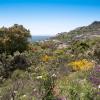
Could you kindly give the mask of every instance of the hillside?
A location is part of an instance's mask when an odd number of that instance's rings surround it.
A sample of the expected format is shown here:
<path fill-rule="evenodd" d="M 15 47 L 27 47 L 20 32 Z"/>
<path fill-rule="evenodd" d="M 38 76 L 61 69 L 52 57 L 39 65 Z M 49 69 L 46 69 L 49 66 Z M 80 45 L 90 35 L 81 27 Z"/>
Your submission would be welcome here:
<path fill-rule="evenodd" d="M 60 33 L 55 37 L 54 38 L 59 40 L 69 42 L 67 41 L 76 40 L 83 39 L 87 39 L 95 37 L 100 37 L 100 21 L 94 21 L 93 23 L 87 26 L 80 27 L 73 30 L 69 32 L 64 32 Z"/>

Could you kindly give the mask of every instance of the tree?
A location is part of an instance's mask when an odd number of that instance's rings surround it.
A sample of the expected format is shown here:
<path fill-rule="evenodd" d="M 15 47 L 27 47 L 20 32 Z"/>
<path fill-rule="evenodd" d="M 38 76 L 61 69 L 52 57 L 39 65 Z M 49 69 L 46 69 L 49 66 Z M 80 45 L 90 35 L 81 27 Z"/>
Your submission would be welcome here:
<path fill-rule="evenodd" d="M 4 52 L 12 54 L 16 51 L 23 52 L 23 51 L 28 49 L 29 40 L 30 36 L 31 38 L 30 31 L 23 27 L 22 25 L 14 24 L 13 26 L 8 28 L 4 27 L 0 28 L 0 53 L 4 53 Z"/>

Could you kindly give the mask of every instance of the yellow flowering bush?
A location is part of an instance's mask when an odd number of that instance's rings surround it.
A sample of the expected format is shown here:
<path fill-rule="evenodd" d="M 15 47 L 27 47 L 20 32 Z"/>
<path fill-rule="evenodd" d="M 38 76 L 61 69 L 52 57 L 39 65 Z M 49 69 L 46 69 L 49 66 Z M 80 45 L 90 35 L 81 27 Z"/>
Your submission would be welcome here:
<path fill-rule="evenodd" d="M 89 61 L 85 59 L 80 60 L 74 61 L 68 64 L 69 65 L 73 68 L 73 70 L 77 71 L 80 70 L 89 70 L 89 69 L 94 67 L 94 63 Z"/>
<path fill-rule="evenodd" d="M 42 61 L 47 62 L 50 60 L 56 59 L 54 58 L 56 57 L 46 55 L 42 57 Z"/>

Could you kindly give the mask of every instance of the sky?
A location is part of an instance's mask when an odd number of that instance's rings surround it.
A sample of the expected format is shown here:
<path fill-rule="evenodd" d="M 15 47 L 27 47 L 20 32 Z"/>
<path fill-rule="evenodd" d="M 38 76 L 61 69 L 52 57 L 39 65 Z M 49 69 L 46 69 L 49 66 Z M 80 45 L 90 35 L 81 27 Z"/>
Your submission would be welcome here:
<path fill-rule="evenodd" d="M 0 27 L 4 26 L 8 27 L 13 25 L 14 24 L 20 24 L 24 26 L 26 28 L 30 30 L 32 35 L 37 35 L 48 36 L 46 35 L 52 36 L 56 35 L 58 33 L 63 32 L 67 32 L 81 26 L 89 25 L 90 24 L 94 21 L 100 21 L 100 0 L 0 0 Z"/>

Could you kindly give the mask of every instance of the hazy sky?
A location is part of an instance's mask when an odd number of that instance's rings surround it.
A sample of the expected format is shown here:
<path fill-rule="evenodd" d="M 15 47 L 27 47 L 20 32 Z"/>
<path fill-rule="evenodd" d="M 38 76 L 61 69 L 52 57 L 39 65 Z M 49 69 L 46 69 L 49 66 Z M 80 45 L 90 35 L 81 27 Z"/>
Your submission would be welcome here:
<path fill-rule="evenodd" d="M 0 0 L 0 27 L 5 26 L 11 26 L 16 23 L 18 24 L 22 24 L 23 25 L 31 31 L 32 35 L 54 35 L 60 32 L 65 32 L 80 26 L 87 25 L 96 20 L 99 20 L 100 22 L 100 0 Z"/>

